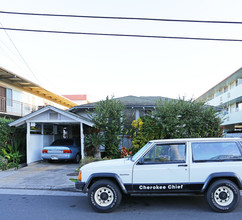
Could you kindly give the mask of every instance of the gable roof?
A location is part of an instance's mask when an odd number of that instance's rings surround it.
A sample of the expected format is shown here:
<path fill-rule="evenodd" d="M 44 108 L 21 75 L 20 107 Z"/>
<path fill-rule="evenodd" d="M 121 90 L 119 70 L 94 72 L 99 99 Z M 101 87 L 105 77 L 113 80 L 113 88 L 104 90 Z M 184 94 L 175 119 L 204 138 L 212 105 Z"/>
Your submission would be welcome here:
<path fill-rule="evenodd" d="M 159 96 L 130 96 L 132 95 L 118 98 L 114 98 L 115 100 L 119 100 L 120 101 L 124 104 L 126 108 L 155 108 L 157 101 L 160 100 L 164 101 L 167 100 L 172 100 L 169 98 L 167 98 Z M 67 111 L 70 111 L 75 112 L 81 109 L 92 109 L 96 106 L 98 102 L 93 102 L 95 103 L 90 103 L 77 106 L 73 107 L 72 108 Z"/>
<path fill-rule="evenodd" d="M 91 126 L 93 126 L 93 122 L 89 119 L 82 116 L 77 115 L 71 112 L 65 111 L 55 107 L 51 106 L 47 106 L 45 107 L 40 109 L 21 118 L 16 120 L 15 121 L 10 123 L 9 126 L 15 126 L 17 127 L 22 125 L 26 123 L 35 117 L 40 115 L 50 110 L 54 112 L 58 113 L 79 123 L 82 123 Z M 54 120 L 54 122 L 57 122 L 60 123 L 65 121 L 58 120 L 60 121 Z M 52 123 L 53 122 L 52 120 L 48 120 L 48 123 Z M 43 123 L 46 123 L 46 120 L 43 120 Z M 40 122 L 39 120 L 38 122 Z"/>

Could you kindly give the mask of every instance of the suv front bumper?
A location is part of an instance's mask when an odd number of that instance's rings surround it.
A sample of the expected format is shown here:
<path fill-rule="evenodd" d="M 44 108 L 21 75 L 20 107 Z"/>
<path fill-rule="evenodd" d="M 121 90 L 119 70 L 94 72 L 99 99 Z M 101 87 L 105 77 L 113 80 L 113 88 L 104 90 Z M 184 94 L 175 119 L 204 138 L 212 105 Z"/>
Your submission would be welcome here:
<path fill-rule="evenodd" d="M 75 188 L 79 190 L 83 191 L 83 190 L 85 186 L 85 182 L 77 181 L 75 184 Z"/>

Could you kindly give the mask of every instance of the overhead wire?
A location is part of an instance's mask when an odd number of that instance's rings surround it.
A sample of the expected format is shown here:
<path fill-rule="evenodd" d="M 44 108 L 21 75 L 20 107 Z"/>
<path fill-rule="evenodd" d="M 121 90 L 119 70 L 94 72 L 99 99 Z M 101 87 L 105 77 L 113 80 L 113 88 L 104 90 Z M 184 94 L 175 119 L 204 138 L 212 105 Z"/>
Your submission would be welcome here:
<path fill-rule="evenodd" d="M 0 27 L 1 25 L 0 29 L 3 29 L 6 35 L 14 47 L 15 49 L 22 61 L 26 66 L 33 76 L 37 81 L 40 85 L 41 84 L 40 82 L 30 67 L 20 52 L 16 46 L 11 38 L 7 32 L 7 28 L 6 30 L 0 21 Z"/>
<path fill-rule="evenodd" d="M 89 32 L 75 32 L 67 31 L 45 30 L 34 29 L 12 28 L 0 28 L 1 29 L 13 31 L 35 32 L 44 33 L 61 34 L 84 35 L 102 36 L 117 37 L 125 37 L 148 38 L 170 39 L 183 40 L 194 40 L 213 41 L 217 41 L 238 42 L 242 42 L 242 39 L 220 38 L 213 38 L 195 37 L 173 36 L 146 35 L 128 34 L 101 33 Z M 0 13 L 5 14 L 23 15 L 32 16 L 47 16 L 58 17 L 81 18 L 109 19 L 128 20 L 134 20 L 151 21 L 182 22 L 205 23 L 228 24 L 242 24 L 242 22 L 236 21 L 228 21 L 200 20 L 178 19 L 169 19 L 149 18 L 131 17 L 97 16 L 76 15 L 64 14 L 56 14 L 38 13 L 16 12 L 4 11 L 0 11 Z"/>
<path fill-rule="evenodd" d="M 235 42 L 242 42 L 242 39 L 221 38 L 211 38 L 193 37 L 173 36 L 169 36 L 151 35 L 147 35 L 127 34 L 121 34 L 105 33 L 85 32 L 78 32 L 64 31 L 44 30 L 34 29 L 30 29 L 10 28 L 0 27 L 0 29 L 12 31 L 32 32 L 45 33 L 58 34 L 85 35 L 100 36 L 119 37 L 124 37 L 143 38 L 147 38 L 166 39 L 187 40 L 192 40 L 211 41 L 216 41 Z"/>
<path fill-rule="evenodd" d="M 150 21 L 169 22 L 182 22 L 201 23 L 205 23 L 224 24 L 237 24 L 241 25 L 242 23 L 242 22 L 238 21 L 229 21 L 209 20 L 203 20 L 183 19 L 178 19 L 154 18 L 134 17 L 129 17 L 109 16 L 98 16 L 78 15 L 62 14 L 58 14 L 38 13 L 34 13 L 20 12 L 0 11 L 0 13 L 5 14 L 23 15 L 36 16 L 42 16 L 61 17 L 77 18 L 104 19 L 108 19 L 127 20 L 133 20 Z"/>
<path fill-rule="evenodd" d="M 13 64 L 19 67 L 17 68 L 20 68 L 23 72 L 23 69 L 24 71 L 23 66 L 21 66 L 17 61 L 16 63 L 16 59 L 13 59 L 9 53 L 2 47 L 0 45 L 0 52 L 6 57 L 13 63 L 15 63 Z M 1 43 L 5 46 L 6 46 L 2 40 L 0 40 Z M 14 51 L 12 51 L 7 47 L 11 52 L 16 56 L 15 53 L 12 52 Z M 18 57 L 17 57 L 18 59 L 20 58 Z"/>

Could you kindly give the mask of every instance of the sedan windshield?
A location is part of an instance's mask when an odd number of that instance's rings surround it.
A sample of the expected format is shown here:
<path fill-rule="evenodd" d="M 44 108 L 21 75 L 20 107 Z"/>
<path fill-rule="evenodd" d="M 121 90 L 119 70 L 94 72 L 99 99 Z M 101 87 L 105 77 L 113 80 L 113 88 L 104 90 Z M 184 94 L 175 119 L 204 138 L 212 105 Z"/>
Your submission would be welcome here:
<path fill-rule="evenodd" d="M 139 155 L 142 155 L 144 151 L 145 152 L 148 147 L 153 143 L 149 142 L 144 146 L 134 155 L 133 156 L 131 159 L 133 161 L 134 161 L 141 156 Z"/>

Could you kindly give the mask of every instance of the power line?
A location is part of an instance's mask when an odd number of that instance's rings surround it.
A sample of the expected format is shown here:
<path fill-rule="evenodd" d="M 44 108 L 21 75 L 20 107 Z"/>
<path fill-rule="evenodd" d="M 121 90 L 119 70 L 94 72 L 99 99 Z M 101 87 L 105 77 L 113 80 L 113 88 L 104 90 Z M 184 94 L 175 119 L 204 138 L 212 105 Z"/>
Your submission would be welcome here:
<path fill-rule="evenodd" d="M 27 63 L 26 61 L 16 46 L 11 38 L 7 32 L 7 29 L 4 28 L 1 22 L 0 23 L 1 26 L 0 29 L 3 29 L 5 33 L 14 47 L 20 57 L 24 63 L 27 67 L 34 77 L 38 82 L 40 85 L 40 82 L 36 76 L 33 72 L 30 67 Z"/>
<path fill-rule="evenodd" d="M 229 21 L 209 20 L 200 20 L 180 19 L 165 19 L 153 18 L 133 17 L 128 17 L 108 16 L 93 16 L 77 15 L 61 14 L 57 14 L 37 13 L 32 13 L 18 12 L 0 11 L 0 13 L 5 14 L 23 15 L 34 16 L 40 16 L 59 17 L 79 18 L 103 19 L 107 19 L 126 20 L 132 20 L 151 21 L 170 22 L 181 22 L 200 23 L 205 23 L 224 24 L 242 24 L 242 22 L 238 21 Z"/>
<path fill-rule="evenodd" d="M 242 39 L 238 39 L 220 38 L 210 38 L 190 37 L 173 36 L 169 36 L 149 35 L 142 35 L 124 34 L 120 34 L 102 33 L 78 32 L 60 31 L 44 30 L 32 29 L 28 29 L 10 28 L 6 28 L 0 27 L 0 29 L 12 31 L 32 32 L 45 33 L 56 34 L 60 34 L 79 35 L 85 35 L 100 36 L 119 37 L 124 37 L 143 38 L 148 38 L 167 39 L 186 40 L 192 40 L 211 41 L 217 41 L 236 42 L 242 42 Z"/>

